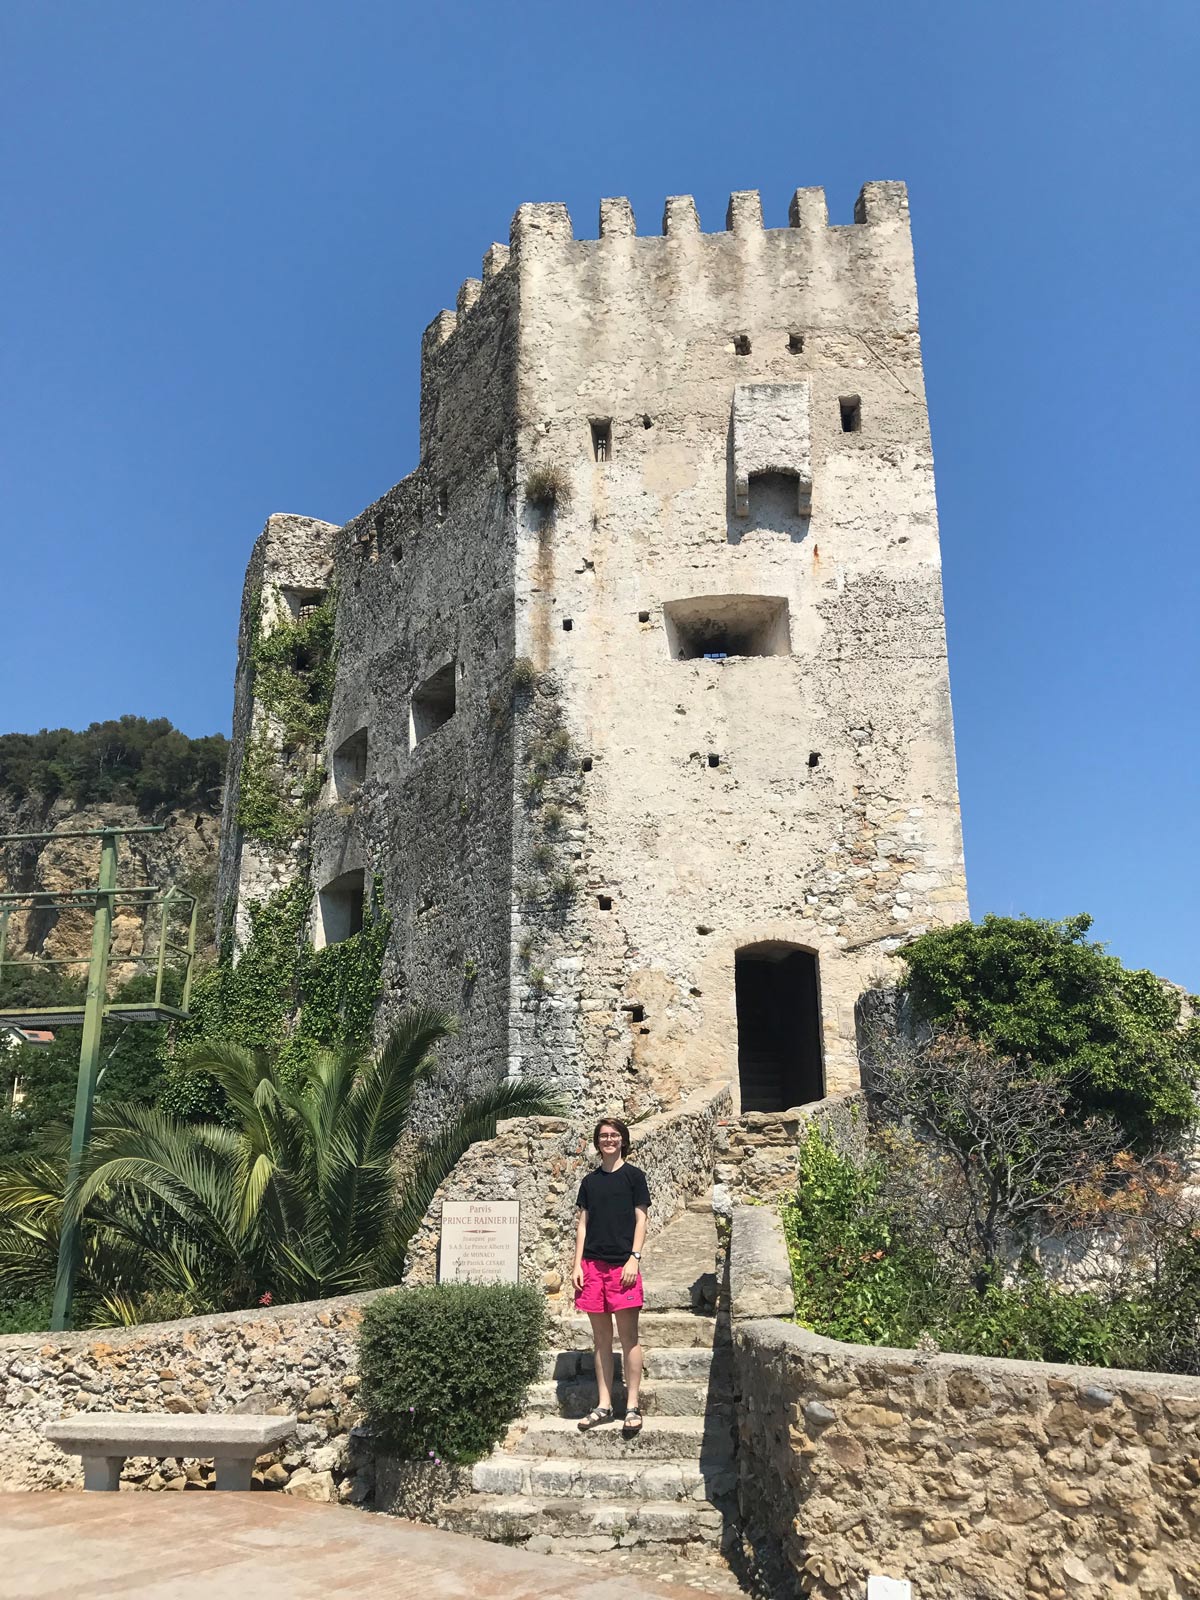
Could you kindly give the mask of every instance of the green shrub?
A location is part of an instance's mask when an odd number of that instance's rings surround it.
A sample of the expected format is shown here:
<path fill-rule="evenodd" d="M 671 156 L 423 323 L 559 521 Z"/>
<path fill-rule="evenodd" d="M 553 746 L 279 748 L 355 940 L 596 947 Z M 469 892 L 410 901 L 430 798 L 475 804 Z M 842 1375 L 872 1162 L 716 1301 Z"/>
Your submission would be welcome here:
<path fill-rule="evenodd" d="M 48 1288 L 44 1295 L 16 1297 L 0 1296 L 0 1335 L 40 1332 L 47 1330 L 50 1324 L 52 1303 L 52 1292 Z"/>
<path fill-rule="evenodd" d="M 930 1303 L 935 1294 L 936 1264 L 932 1254 L 909 1245 L 883 1197 L 884 1168 L 874 1159 L 861 1168 L 843 1154 L 811 1123 L 798 1150 L 796 1194 L 784 1204 L 782 1217 L 792 1265 L 797 1322 L 829 1337 L 860 1343 L 906 1345 L 918 1338 L 932 1314 Z"/>
<path fill-rule="evenodd" d="M 522 1285 L 453 1285 L 400 1290 L 377 1299 L 366 1308 L 359 1340 L 360 1394 L 370 1427 L 406 1458 L 468 1463 L 486 1455 L 520 1411 L 526 1389 L 536 1376 L 544 1329 L 544 1295 Z"/>
<path fill-rule="evenodd" d="M 1003 1283 L 988 1282 L 980 1293 L 968 1274 L 943 1259 L 914 1233 L 887 1195 L 888 1166 L 876 1156 L 859 1167 L 812 1126 L 800 1147 L 796 1194 L 783 1205 L 783 1220 L 793 1272 L 797 1322 L 825 1336 L 850 1342 L 910 1348 L 926 1335 L 943 1349 L 959 1353 L 1102 1366 L 1189 1370 L 1179 1357 L 1183 1346 L 1195 1354 L 1197 1317 L 1200 1312 L 1200 1245 L 1177 1253 L 1169 1286 L 1135 1296 L 1062 1290 L 1048 1282 L 1038 1265 L 1027 1261 Z M 1186 1304 L 1182 1324 L 1176 1307 Z"/>
<path fill-rule="evenodd" d="M 1076 1114 L 1098 1113 L 1112 1118 L 1143 1145 L 1189 1126 L 1196 1118 L 1194 1094 L 1200 1071 L 1200 1018 L 1181 1027 L 1181 997 L 1147 971 L 1128 971 L 1098 943 L 1085 939 L 1092 919 L 1083 915 L 1060 921 L 987 916 L 981 924 L 961 923 L 925 934 L 899 952 L 909 968 L 908 987 L 918 1014 L 931 1021 L 956 1021 L 1003 1055 L 1027 1061 L 1066 1082 Z"/>

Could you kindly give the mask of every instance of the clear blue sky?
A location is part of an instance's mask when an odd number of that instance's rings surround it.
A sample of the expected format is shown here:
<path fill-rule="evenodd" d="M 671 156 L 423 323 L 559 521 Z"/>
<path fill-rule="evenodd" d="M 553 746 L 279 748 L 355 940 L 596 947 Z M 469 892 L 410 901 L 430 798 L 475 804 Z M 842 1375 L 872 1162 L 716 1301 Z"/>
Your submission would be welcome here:
<path fill-rule="evenodd" d="M 846 223 L 863 180 L 905 178 L 911 191 L 939 497 L 968 872 L 973 910 L 1060 916 L 1087 909 L 1121 958 L 1200 988 L 1197 744 L 1197 258 L 1200 253 L 1200 9 L 1174 0 L 1143 7 L 1086 0 L 801 3 L 411 4 L 406 0 L 12 1 L 0 21 L 7 179 L 3 289 L 4 646 L 0 730 L 76 725 L 126 712 L 168 716 L 191 734 L 228 728 L 238 599 L 245 560 L 267 514 L 284 509 L 342 522 L 415 466 L 419 335 L 526 199 L 566 201 L 582 234 L 593 233 L 600 196 L 629 194 L 644 229 L 657 231 L 664 195 L 693 192 L 706 228 L 722 227 L 729 189 L 760 188 L 769 225 L 782 226 L 794 186 L 825 184 L 833 220 Z"/>

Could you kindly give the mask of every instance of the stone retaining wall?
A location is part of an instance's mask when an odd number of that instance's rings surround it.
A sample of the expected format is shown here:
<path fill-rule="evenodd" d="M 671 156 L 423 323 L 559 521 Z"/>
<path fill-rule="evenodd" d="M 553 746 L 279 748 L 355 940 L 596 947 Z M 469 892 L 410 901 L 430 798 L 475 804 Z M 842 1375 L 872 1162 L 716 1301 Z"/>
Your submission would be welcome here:
<path fill-rule="evenodd" d="M 868 1124 L 866 1099 L 861 1091 L 849 1091 L 780 1112 L 747 1113 L 718 1128 L 714 1170 L 717 1208 L 723 1210 L 743 1199 L 759 1200 L 778 1196 L 795 1189 L 796 1147 L 809 1124 L 817 1124 L 829 1140 L 846 1153 L 860 1160 L 865 1152 Z"/>
<path fill-rule="evenodd" d="M 438 1192 L 413 1240 L 405 1284 L 435 1282 L 443 1200 L 517 1200 L 521 1203 L 520 1256 L 522 1280 L 543 1287 L 550 1298 L 549 1313 L 569 1309 L 575 1221 L 575 1202 L 581 1177 L 598 1159 L 590 1144 L 594 1121 L 585 1125 L 558 1118 L 520 1118 L 502 1124 L 496 1138 L 472 1145 Z M 631 1161 L 645 1170 L 652 1198 L 650 1229 L 655 1234 L 711 1185 L 717 1124 L 731 1114 L 730 1090 L 698 1094 L 677 1110 L 653 1116 L 631 1127 Z"/>
<path fill-rule="evenodd" d="M 783 1321 L 752 1320 L 734 1324 L 739 1398 L 739 1498 L 749 1529 L 766 1556 L 781 1547 L 797 1586 L 817 1597 L 861 1596 L 871 1572 L 910 1580 L 916 1600 L 1065 1600 L 1070 1595 L 1109 1600 L 1171 1600 L 1200 1593 L 1200 1378 L 881 1349 L 838 1343 Z"/>
<path fill-rule="evenodd" d="M 308 1498 L 362 1503 L 373 1487 L 370 1456 L 356 1433 L 357 1333 L 363 1308 L 379 1291 L 347 1297 L 110 1330 L 0 1336 L 0 1491 L 60 1488 L 82 1484 L 80 1460 L 63 1454 L 41 1435 L 44 1422 L 83 1411 L 262 1412 L 299 1415 L 298 1428 L 283 1450 L 261 1459 L 256 1477 L 263 1487 L 279 1487 Z M 212 1475 L 192 1463 L 131 1459 L 121 1484 L 158 1489 L 199 1487 Z"/>

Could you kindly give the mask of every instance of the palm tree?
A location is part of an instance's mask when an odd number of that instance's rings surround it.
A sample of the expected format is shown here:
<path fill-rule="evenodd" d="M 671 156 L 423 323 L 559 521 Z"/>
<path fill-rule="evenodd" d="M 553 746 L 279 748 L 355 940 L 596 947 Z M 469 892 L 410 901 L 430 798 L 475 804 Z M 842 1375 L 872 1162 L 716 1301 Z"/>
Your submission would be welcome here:
<path fill-rule="evenodd" d="M 191 1053 L 186 1067 L 211 1073 L 226 1094 L 234 1125 L 179 1122 L 150 1107 L 125 1105 L 98 1108 L 90 1149 L 72 1205 L 83 1218 L 86 1242 L 82 1281 L 108 1317 L 134 1318 L 139 1290 L 171 1290 L 213 1307 L 324 1297 L 399 1282 L 407 1246 L 433 1195 L 471 1142 L 492 1136 L 500 1117 L 556 1113 L 561 1107 L 545 1085 L 532 1079 L 508 1081 L 484 1090 L 420 1143 L 418 1154 L 400 1177 L 394 1152 L 408 1129 L 415 1093 L 433 1070 L 435 1046 L 455 1030 L 452 1018 L 429 1007 L 407 1010 L 378 1056 L 355 1049 L 315 1053 L 298 1076 L 283 1069 L 279 1058 L 231 1044 L 202 1044 Z M 62 1203 L 54 1204 L 56 1167 L 30 1173 L 28 1165 L 0 1180 L 0 1266 L 27 1278 L 56 1238 Z"/>

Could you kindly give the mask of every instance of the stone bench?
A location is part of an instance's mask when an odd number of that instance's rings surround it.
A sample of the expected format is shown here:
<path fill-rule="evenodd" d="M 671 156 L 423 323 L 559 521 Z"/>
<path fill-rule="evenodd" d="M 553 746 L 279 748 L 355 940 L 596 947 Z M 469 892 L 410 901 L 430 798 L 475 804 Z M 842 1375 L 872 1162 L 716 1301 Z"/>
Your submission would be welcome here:
<path fill-rule="evenodd" d="M 67 1454 L 82 1456 L 85 1490 L 117 1491 L 124 1462 L 128 1456 L 213 1458 L 218 1490 L 250 1490 L 255 1458 L 283 1442 L 296 1429 L 298 1417 L 255 1414 L 172 1414 L 121 1412 L 85 1412 L 44 1425 L 44 1435 Z"/>

